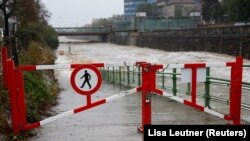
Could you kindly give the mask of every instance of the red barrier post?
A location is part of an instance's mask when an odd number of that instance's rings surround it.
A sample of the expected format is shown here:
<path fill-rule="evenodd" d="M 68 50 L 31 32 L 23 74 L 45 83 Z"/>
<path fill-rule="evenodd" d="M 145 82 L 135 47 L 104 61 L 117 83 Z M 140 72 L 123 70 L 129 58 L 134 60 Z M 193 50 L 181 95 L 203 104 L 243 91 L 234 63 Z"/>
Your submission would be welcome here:
<path fill-rule="evenodd" d="M 202 63 L 198 64 L 185 64 L 185 68 L 190 68 L 192 72 L 192 78 L 191 83 L 192 81 L 191 86 L 192 86 L 191 89 L 191 94 L 192 98 L 191 102 L 186 100 L 184 102 L 185 104 L 200 110 L 203 111 L 204 109 L 205 108 L 199 105 L 198 106 L 196 102 L 197 94 L 197 72 L 199 68 L 205 68 L 206 66 L 206 64 Z"/>
<path fill-rule="evenodd" d="M 18 134 L 19 132 L 19 122 L 18 105 L 17 88 L 17 82 L 15 69 L 14 65 L 14 61 L 10 59 L 6 62 L 8 63 L 7 67 L 8 65 L 8 72 L 9 70 L 8 75 L 9 79 L 7 80 L 9 80 L 8 84 L 10 99 L 11 113 L 12 125 L 12 129 L 14 134 Z"/>
<path fill-rule="evenodd" d="M 148 83 L 150 83 L 149 76 L 149 71 L 147 67 L 150 64 L 146 63 L 143 63 L 141 67 L 142 67 L 142 100 L 141 98 L 142 106 L 142 124 L 140 128 L 139 126 L 138 130 L 141 132 L 144 132 L 144 125 L 150 125 L 151 123 L 151 95 L 149 89 L 148 89 L 150 84 Z"/>
<path fill-rule="evenodd" d="M 231 66 L 231 79 L 230 96 L 230 108 L 229 115 L 226 116 L 226 119 L 229 120 L 233 120 L 233 124 L 236 125 L 237 125 L 241 124 L 240 119 L 241 121 L 241 106 L 242 88 L 242 84 L 243 66 L 243 58 L 241 57 L 237 57 L 236 60 L 236 62 L 232 63 L 228 63 L 227 66 Z"/>
<path fill-rule="evenodd" d="M 162 91 L 156 89 L 156 72 L 159 68 L 160 69 L 164 67 L 161 65 L 151 65 L 150 63 L 138 62 L 139 63 L 135 63 L 141 67 L 142 67 L 142 85 L 139 89 L 143 90 L 142 91 L 142 124 L 138 129 L 138 131 L 143 132 L 144 132 L 144 125 L 150 125 L 151 123 L 152 112 L 151 109 L 151 93 L 154 92 L 160 94 L 162 94 Z"/>
<path fill-rule="evenodd" d="M 18 91 L 18 103 L 19 111 L 19 115 L 21 122 L 20 120 L 21 125 L 21 129 L 24 130 L 27 123 L 26 118 L 26 108 L 25 99 L 24 84 L 23 74 L 20 68 L 18 68 L 16 72 L 17 79 L 18 81 L 17 85 Z"/>
<path fill-rule="evenodd" d="M 6 47 L 2 47 L 2 59 L 3 73 L 4 83 L 4 87 L 7 88 L 8 87 L 8 83 L 7 85 L 8 81 L 8 77 L 7 62 L 7 48 Z"/>

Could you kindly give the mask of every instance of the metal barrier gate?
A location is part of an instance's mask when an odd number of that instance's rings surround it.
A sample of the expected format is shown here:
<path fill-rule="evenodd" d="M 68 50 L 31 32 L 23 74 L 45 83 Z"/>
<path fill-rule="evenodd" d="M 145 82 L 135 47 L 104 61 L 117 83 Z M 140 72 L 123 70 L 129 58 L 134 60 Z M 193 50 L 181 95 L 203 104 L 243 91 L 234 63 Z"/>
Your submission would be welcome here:
<path fill-rule="evenodd" d="M 91 94 L 97 91 L 101 84 L 101 76 L 99 70 L 96 68 L 105 66 L 103 63 L 91 64 L 81 64 L 59 65 L 37 65 L 23 66 L 15 67 L 12 59 L 7 59 L 7 52 L 6 48 L 2 48 L 3 73 L 4 77 L 4 84 L 9 91 L 11 111 L 12 129 L 14 134 L 18 134 L 20 130 L 30 130 L 37 127 L 42 126 L 53 121 L 90 109 L 103 104 L 114 100 L 118 98 L 132 94 L 137 92 L 141 92 L 142 108 L 142 123 L 138 130 L 142 132 L 144 131 L 144 125 L 151 125 L 151 117 L 152 113 L 151 108 L 151 98 L 152 94 L 156 94 L 167 97 L 195 108 L 201 110 L 219 117 L 224 119 L 233 121 L 233 124 L 236 125 L 241 124 L 240 120 L 241 100 L 242 74 L 243 58 L 238 56 L 235 62 L 229 62 L 221 64 L 210 64 L 202 63 L 170 65 L 165 66 L 161 65 L 153 64 L 145 62 L 137 62 L 135 65 L 139 67 L 142 71 L 141 77 L 142 79 L 140 86 L 103 99 L 93 102 L 91 99 Z M 86 96 L 87 105 L 79 107 L 41 121 L 34 123 L 27 123 L 26 118 L 26 111 L 25 98 L 24 85 L 23 72 L 26 71 L 45 70 L 52 69 L 70 69 L 74 69 L 71 76 L 71 80 L 72 86 L 76 92 L 85 96 Z M 199 69 L 207 67 L 231 67 L 231 76 L 230 99 L 230 111 L 228 115 L 224 115 L 210 109 L 206 107 L 199 106 L 196 102 L 196 95 L 197 74 Z M 190 69 L 191 75 L 190 75 L 192 87 L 191 93 L 192 99 L 193 100 L 189 101 L 185 100 L 157 89 L 156 86 L 156 72 L 164 68 L 186 68 Z M 79 88 L 76 84 L 76 78 L 78 72 L 84 70 L 86 73 L 86 69 L 93 70 L 94 73 L 96 73 L 97 77 L 96 87 L 88 91 Z M 107 64 L 106 66 L 111 66 L 113 65 Z"/>

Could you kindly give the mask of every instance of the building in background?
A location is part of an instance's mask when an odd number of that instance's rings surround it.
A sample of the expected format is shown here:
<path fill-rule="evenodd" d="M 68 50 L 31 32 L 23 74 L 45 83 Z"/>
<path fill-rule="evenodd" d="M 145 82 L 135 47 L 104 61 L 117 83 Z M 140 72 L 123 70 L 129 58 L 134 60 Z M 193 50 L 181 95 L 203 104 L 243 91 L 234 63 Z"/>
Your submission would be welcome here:
<path fill-rule="evenodd" d="M 124 15 L 127 16 L 132 16 L 136 15 L 137 8 L 140 4 L 147 3 L 153 4 L 156 3 L 156 0 L 124 0 Z"/>
<path fill-rule="evenodd" d="M 203 0 L 157 0 L 157 4 L 158 8 L 160 14 L 159 15 L 163 17 L 179 17 L 194 16 L 200 16 L 201 11 L 202 3 Z"/>

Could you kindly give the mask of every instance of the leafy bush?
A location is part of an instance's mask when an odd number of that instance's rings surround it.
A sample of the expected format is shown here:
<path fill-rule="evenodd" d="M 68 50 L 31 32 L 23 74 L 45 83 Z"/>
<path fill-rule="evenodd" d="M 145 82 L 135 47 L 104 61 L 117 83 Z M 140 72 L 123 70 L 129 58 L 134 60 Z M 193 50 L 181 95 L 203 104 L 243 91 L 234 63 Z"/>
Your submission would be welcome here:
<path fill-rule="evenodd" d="M 36 122 L 42 119 L 41 117 L 47 114 L 45 113 L 44 112 L 54 104 L 55 104 L 56 94 L 55 90 L 53 89 L 55 84 L 55 80 L 52 84 L 54 85 L 52 87 L 47 84 L 46 83 L 42 77 L 42 73 L 38 72 L 27 72 L 29 73 L 25 73 L 25 90 L 26 94 L 27 114 L 27 118 L 29 122 Z"/>
<path fill-rule="evenodd" d="M 47 114 L 46 112 L 48 108 L 55 104 L 56 102 L 56 98 L 58 90 L 59 89 L 57 83 L 56 79 L 54 78 L 54 74 L 52 70 L 49 70 L 45 71 L 40 71 L 28 72 L 24 74 L 25 84 L 25 90 L 27 109 L 27 118 L 30 123 L 41 120 L 41 117 Z M 20 53 L 20 62 L 22 65 L 39 64 L 53 64 L 56 58 L 52 50 L 48 47 L 42 43 L 35 41 L 31 41 L 28 46 L 27 49 Z"/>
<path fill-rule="evenodd" d="M 22 52 L 20 56 L 21 62 L 21 64 L 54 64 L 54 62 L 56 58 L 54 55 L 52 50 L 45 45 L 36 41 L 31 41 L 29 44 L 28 48 L 23 52 Z"/>

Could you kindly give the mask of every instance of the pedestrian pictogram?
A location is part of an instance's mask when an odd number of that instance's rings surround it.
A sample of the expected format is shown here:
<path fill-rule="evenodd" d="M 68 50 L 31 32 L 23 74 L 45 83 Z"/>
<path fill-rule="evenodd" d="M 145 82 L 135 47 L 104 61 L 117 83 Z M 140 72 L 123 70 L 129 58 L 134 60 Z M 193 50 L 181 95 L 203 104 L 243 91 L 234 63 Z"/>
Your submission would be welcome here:
<path fill-rule="evenodd" d="M 84 81 L 80 88 L 84 88 L 84 87 L 86 83 L 86 81 L 89 87 L 89 89 L 91 89 L 91 85 L 89 81 L 91 80 L 91 76 L 88 72 L 86 69 L 84 74 L 80 79 L 84 78 Z"/>
<path fill-rule="evenodd" d="M 100 88 L 102 79 L 101 76 L 100 71 L 95 67 L 91 65 L 82 65 L 78 67 L 72 72 L 71 79 L 71 84 L 74 90 L 78 93 L 83 95 L 87 95 L 95 93 L 99 88 Z"/>

